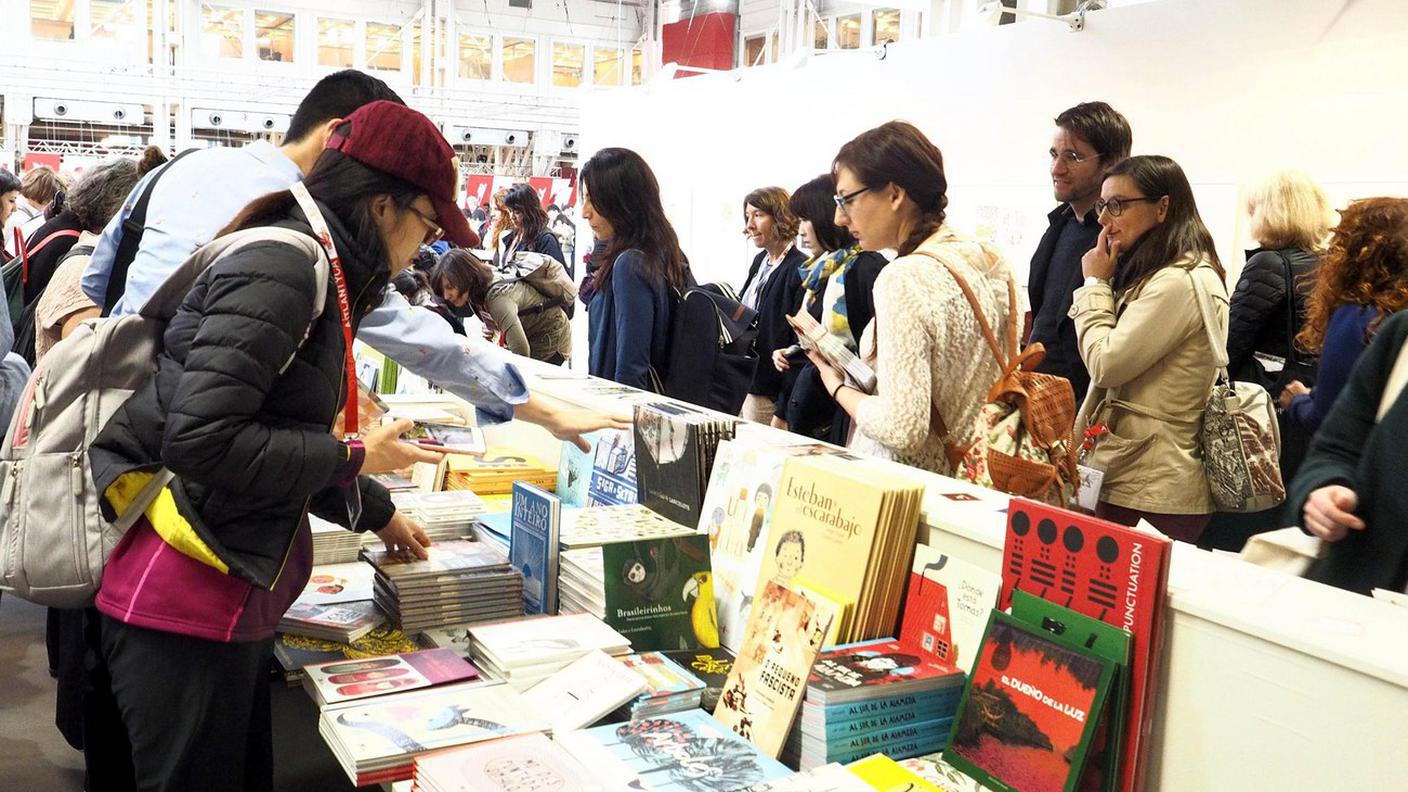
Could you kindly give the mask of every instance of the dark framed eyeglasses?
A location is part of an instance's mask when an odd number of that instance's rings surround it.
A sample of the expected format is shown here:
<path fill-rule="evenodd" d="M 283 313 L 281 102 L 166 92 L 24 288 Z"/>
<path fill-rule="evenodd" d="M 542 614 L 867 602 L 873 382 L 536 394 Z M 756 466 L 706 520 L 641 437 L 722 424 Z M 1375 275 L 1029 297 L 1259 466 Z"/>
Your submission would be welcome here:
<path fill-rule="evenodd" d="M 444 229 L 440 226 L 431 218 L 419 210 L 413 205 L 407 205 L 407 208 L 419 218 L 427 227 L 427 232 L 423 244 L 428 245 L 440 240 L 444 235 Z"/>
<path fill-rule="evenodd" d="M 845 215 L 849 215 L 848 205 L 857 196 L 870 190 L 870 187 L 864 187 L 846 194 L 837 194 L 833 195 L 833 199 L 838 209 Z"/>
<path fill-rule="evenodd" d="M 1097 217 L 1107 210 L 1112 217 L 1118 217 L 1122 215 L 1126 206 L 1133 203 L 1156 203 L 1164 196 L 1150 197 L 1141 196 L 1128 198 L 1113 197 L 1109 200 L 1099 199 L 1095 202 L 1094 207 Z"/>

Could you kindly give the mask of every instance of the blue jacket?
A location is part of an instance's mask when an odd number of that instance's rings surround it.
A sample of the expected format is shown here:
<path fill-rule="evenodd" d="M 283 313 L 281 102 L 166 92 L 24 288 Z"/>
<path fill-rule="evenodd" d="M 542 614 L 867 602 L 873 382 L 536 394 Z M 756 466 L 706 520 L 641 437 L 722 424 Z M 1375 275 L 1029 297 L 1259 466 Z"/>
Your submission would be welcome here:
<path fill-rule="evenodd" d="M 644 254 L 633 248 L 618 255 L 611 269 L 610 282 L 597 288 L 588 304 L 589 320 L 589 374 L 650 391 L 650 368 L 655 367 L 663 380 L 667 362 L 666 358 L 674 305 L 670 288 L 666 282 L 653 282 L 643 270 Z"/>
<path fill-rule="evenodd" d="M 1288 417 L 1308 433 L 1316 432 L 1346 384 L 1358 359 L 1369 344 L 1368 329 L 1378 314 L 1374 307 L 1348 303 L 1336 309 L 1329 321 L 1322 346 L 1319 369 L 1315 385 L 1311 393 L 1294 397 L 1288 408 Z"/>

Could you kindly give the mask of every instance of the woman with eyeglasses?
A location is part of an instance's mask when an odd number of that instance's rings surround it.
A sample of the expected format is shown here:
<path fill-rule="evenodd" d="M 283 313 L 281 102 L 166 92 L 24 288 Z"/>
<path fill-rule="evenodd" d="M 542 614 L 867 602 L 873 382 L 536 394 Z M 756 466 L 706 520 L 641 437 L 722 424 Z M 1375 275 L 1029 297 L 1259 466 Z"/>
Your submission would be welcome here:
<path fill-rule="evenodd" d="M 657 390 L 668 370 L 667 350 L 676 296 L 692 281 L 688 263 L 662 205 L 658 183 L 647 163 L 635 152 L 624 148 L 605 148 L 595 154 L 581 169 L 579 180 L 582 203 L 582 216 L 603 248 L 592 260 L 596 265 L 583 284 L 582 292 L 588 296 L 589 370 L 591 374 L 644 390 Z"/>
<path fill-rule="evenodd" d="M 744 233 L 760 251 L 754 259 L 740 294 L 743 303 L 758 312 L 756 348 L 758 356 L 740 417 L 757 423 L 770 423 L 784 384 L 784 376 L 772 363 L 774 351 L 790 347 L 796 339 L 785 318 L 799 310 L 802 294 L 800 268 L 808 259 L 795 245 L 800 222 L 788 206 L 790 195 L 782 187 L 765 187 L 751 191 L 743 201 Z"/>
<path fill-rule="evenodd" d="M 859 349 L 875 370 L 878 387 L 869 394 L 847 383 L 841 372 L 816 353 L 809 353 L 830 396 L 855 420 L 851 445 L 860 451 L 947 475 L 954 470 L 948 447 L 966 442 L 988 391 L 1001 372 L 957 278 L 971 287 L 985 320 L 1005 349 L 1009 323 L 1009 266 L 996 251 L 958 233 L 945 223 L 946 182 L 941 151 L 914 126 L 897 120 L 865 132 L 842 147 L 834 160 L 836 223 L 849 231 L 864 251 L 897 250 L 900 256 L 882 270 L 874 283 L 874 318 L 861 336 Z"/>
<path fill-rule="evenodd" d="M 1171 537 L 1195 543 L 1214 509 L 1199 442 L 1203 415 L 1217 369 L 1199 300 L 1209 307 L 1218 344 L 1226 344 L 1228 304 L 1223 271 L 1210 234 L 1200 218 L 1189 183 L 1177 163 L 1163 156 L 1134 156 L 1106 171 L 1096 208 L 1102 229 L 1096 245 L 1081 261 L 1086 284 L 1074 293 L 1073 311 L 1081 353 L 1093 382 L 1076 424 L 1091 445 L 1085 464 L 1102 472 L 1096 515 L 1129 526 L 1143 518 Z"/>

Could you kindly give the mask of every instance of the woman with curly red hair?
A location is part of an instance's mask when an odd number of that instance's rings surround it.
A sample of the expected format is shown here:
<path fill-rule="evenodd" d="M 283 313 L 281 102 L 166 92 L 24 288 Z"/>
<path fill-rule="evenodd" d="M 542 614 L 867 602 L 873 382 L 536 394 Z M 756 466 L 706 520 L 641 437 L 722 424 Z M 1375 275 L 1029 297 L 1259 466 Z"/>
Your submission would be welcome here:
<path fill-rule="evenodd" d="M 1289 420 L 1307 433 L 1315 433 L 1348 379 L 1357 360 L 1387 317 L 1408 306 L 1408 199 L 1381 197 L 1355 200 L 1343 212 L 1318 275 L 1305 326 L 1296 339 L 1301 348 L 1320 357 L 1320 369 L 1313 391 L 1297 380 L 1289 382 L 1279 398 Z"/>

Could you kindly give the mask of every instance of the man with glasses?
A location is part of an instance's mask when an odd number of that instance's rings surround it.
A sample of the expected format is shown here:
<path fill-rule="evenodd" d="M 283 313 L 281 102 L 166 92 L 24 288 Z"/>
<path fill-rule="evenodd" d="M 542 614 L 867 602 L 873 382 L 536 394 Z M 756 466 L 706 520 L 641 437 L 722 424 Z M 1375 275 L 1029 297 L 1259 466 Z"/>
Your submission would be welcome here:
<path fill-rule="evenodd" d="M 1050 224 L 1032 258 L 1029 276 L 1029 298 L 1032 308 L 1029 343 L 1043 343 L 1047 355 L 1036 370 L 1067 378 L 1071 382 L 1078 404 L 1089 387 L 1090 377 L 1080 357 L 1074 323 L 1068 316 L 1074 291 L 1083 285 L 1081 258 L 1094 246 L 1101 230 L 1095 205 L 1099 197 L 1104 171 L 1131 155 L 1132 133 L 1128 120 L 1103 101 L 1078 104 L 1058 115 L 1050 153 L 1050 170 L 1055 198 L 1062 203 L 1047 216 Z"/>

